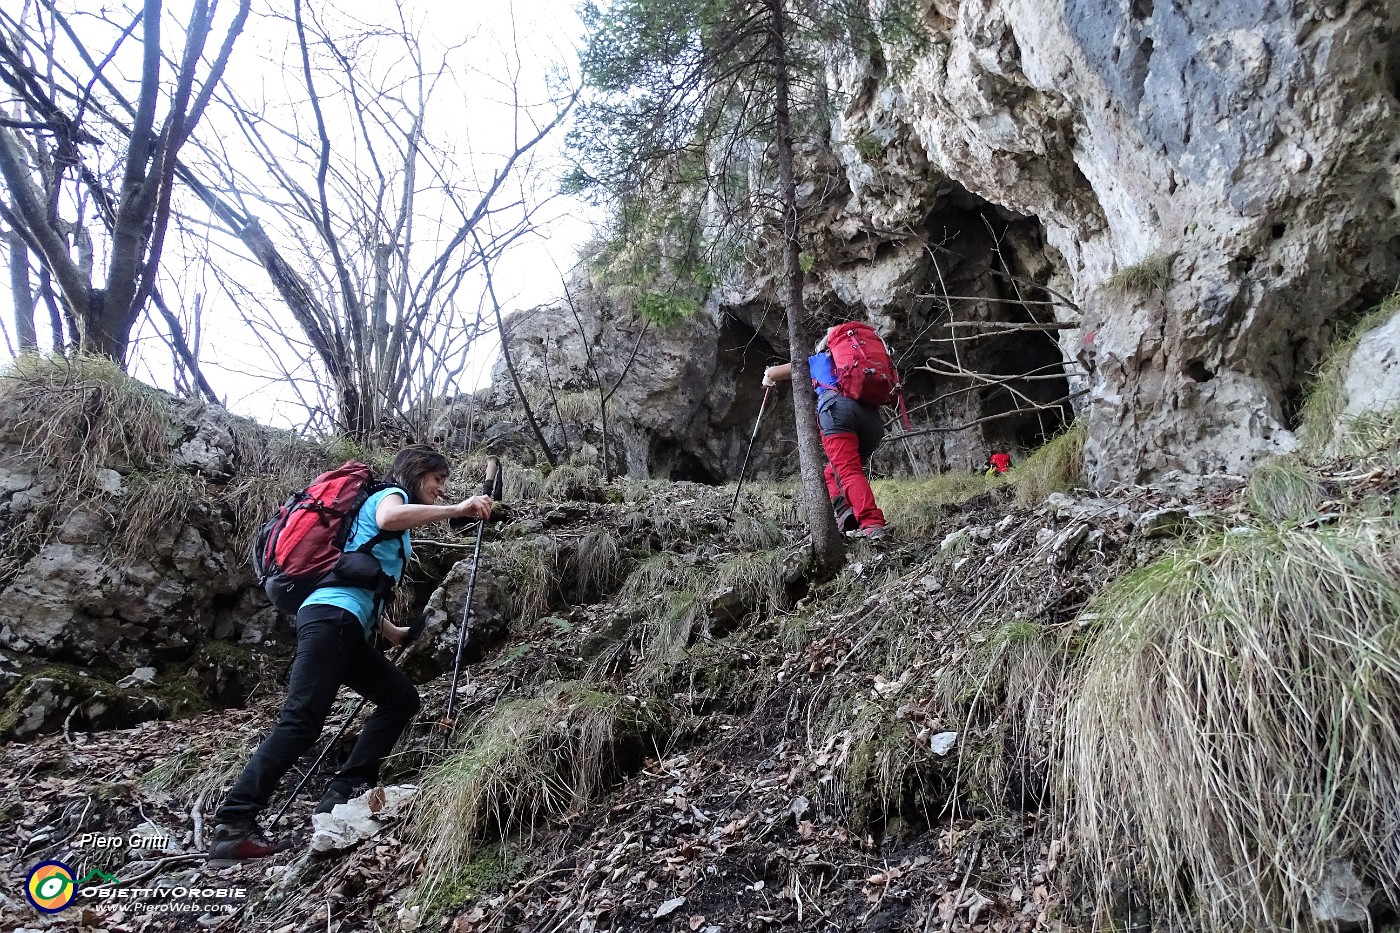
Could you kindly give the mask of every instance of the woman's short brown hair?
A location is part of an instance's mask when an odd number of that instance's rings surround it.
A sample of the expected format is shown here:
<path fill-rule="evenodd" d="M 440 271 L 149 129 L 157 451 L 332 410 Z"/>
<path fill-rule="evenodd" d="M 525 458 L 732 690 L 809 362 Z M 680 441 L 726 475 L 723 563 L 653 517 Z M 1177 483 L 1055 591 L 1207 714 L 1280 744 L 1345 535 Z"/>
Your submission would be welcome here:
<path fill-rule="evenodd" d="M 450 474 L 450 464 L 446 457 L 428 445 L 412 445 L 402 449 L 398 454 L 386 477 L 385 481 L 401 487 L 409 494 L 410 501 L 417 504 L 423 504 L 420 497 L 422 480 L 427 476 L 435 474 Z"/>

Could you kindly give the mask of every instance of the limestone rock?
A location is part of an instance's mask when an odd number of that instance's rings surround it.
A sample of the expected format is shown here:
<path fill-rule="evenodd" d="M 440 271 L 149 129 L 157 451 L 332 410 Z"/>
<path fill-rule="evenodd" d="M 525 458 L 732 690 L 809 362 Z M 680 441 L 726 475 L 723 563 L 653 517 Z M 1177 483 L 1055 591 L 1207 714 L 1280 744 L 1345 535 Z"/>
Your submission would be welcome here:
<path fill-rule="evenodd" d="M 387 787 L 376 787 L 345 803 L 337 805 L 331 812 L 314 814 L 310 844 L 311 851 L 321 853 L 348 849 L 376 835 L 403 817 L 409 804 L 418 793 L 418 787 L 411 785 L 395 785 Z"/>
<path fill-rule="evenodd" d="M 0 543 L 11 549 L 0 555 L 0 644 L 18 660 L 0 676 L 1 733 L 28 736 L 69 726 L 74 729 L 102 728 L 185 711 L 214 698 L 237 703 L 250 686 L 250 675 L 236 659 L 214 660 L 205 649 L 217 639 L 262 644 L 274 632 L 276 615 L 256 588 L 220 497 L 220 487 L 239 465 L 233 418 L 218 408 L 169 401 L 165 445 L 125 449 L 112 455 L 121 462 L 90 466 L 81 480 L 36 466 L 31 434 L 46 417 L 42 392 L 0 395 L 0 525 L 16 530 Z M 172 482 L 169 495 L 188 497 L 167 512 L 150 509 L 171 469 L 199 474 L 203 482 Z M 144 692 L 154 678 L 162 684 L 159 695 Z"/>
<path fill-rule="evenodd" d="M 1371 413 L 1391 412 L 1400 407 L 1400 314 L 1392 316 L 1384 323 L 1366 333 L 1358 342 L 1348 362 L 1344 386 L 1347 402 L 1341 416 L 1345 418 Z"/>
<path fill-rule="evenodd" d="M 1393 237 L 1400 166 L 1392 157 L 1400 116 L 1389 70 L 1400 9 L 1384 4 L 1283 4 L 1265 0 L 1160 3 L 952 0 L 929 7 L 930 41 L 915 54 L 891 34 L 875 56 L 850 47 L 827 48 L 823 101 L 832 101 L 829 138 L 801 141 L 798 160 L 805 251 L 816 260 L 804 294 L 815 323 L 859 316 L 881 328 L 895 352 L 920 425 L 946 429 L 886 446 L 877 456 L 883 470 L 972 470 L 994 446 L 1020 455 L 1077 414 L 1088 418 L 1087 467 L 1098 491 L 1171 473 L 1247 475 L 1262 458 L 1294 450 L 1295 404 L 1337 334 L 1391 292 L 1400 275 L 1400 251 Z M 632 475 L 731 479 L 757 408 L 757 367 L 807 351 L 788 346 L 772 268 L 763 246 L 726 274 L 703 311 L 674 332 L 645 335 L 635 368 L 615 398 L 612 458 Z M 590 388 L 584 341 L 623 361 L 640 327 L 602 297 L 591 295 L 580 309 L 583 335 L 564 306 L 543 310 L 520 329 L 519 354 L 527 385 L 573 394 Z M 1396 334 L 1373 334 L 1354 373 L 1357 411 L 1391 403 Z M 759 433 L 754 476 L 791 470 L 791 426 L 772 424 Z M 602 449 L 596 419 L 572 427 L 545 413 L 553 443 L 582 451 Z M 957 374 L 959 368 L 1008 377 L 1004 392 L 985 392 Z M 1017 416 L 1027 400 L 1050 407 Z M 1033 322 L 1049 331 L 1004 329 Z"/>

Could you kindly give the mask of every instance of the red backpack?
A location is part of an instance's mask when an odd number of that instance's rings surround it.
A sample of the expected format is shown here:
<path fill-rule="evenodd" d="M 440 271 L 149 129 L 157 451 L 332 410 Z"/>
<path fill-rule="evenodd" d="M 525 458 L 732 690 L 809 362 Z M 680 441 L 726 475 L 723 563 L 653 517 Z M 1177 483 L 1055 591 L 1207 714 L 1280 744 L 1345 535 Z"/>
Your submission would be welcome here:
<path fill-rule="evenodd" d="M 378 543 L 398 536 L 402 533 L 382 531 L 351 553 L 343 551 L 353 529 L 355 517 L 372 493 L 389 486 L 375 483 L 369 465 L 353 460 L 318 476 L 305 488 L 293 493 L 261 530 L 254 545 L 252 561 L 259 582 L 274 605 L 282 611 L 293 615 L 314 590 L 327 585 L 373 588 L 380 599 L 394 586 L 394 578 L 384 573 L 370 551 Z"/>
<path fill-rule="evenodd" d="M 867 323 L 847 322 L 832 327 L 827 333 L 827 348 L 833 360 L 839 390 L 844 395 L 871 406 L 879 406 L 887 404 L 896 398 L 900 388 L 898 376 L 884 341 Z"/>

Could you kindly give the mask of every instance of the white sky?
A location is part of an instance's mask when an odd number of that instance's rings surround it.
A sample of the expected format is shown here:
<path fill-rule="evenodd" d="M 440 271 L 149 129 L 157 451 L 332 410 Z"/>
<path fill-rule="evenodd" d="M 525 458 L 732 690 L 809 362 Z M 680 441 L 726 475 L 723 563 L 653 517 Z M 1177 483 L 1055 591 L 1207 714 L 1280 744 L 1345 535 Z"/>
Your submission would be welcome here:
<path fill-rule="evenodd" d="M 426 52 L 463 43 L 473 74 L 455 73 L 433 96 L 438 122 L 454 124 L 453 140 L 481 174 L 500 161 L 484 157 L 513 149 L 510 109 L 501 105 L 502 89 L 513 79 L 525 88 L 525 97 L 542 98 L 546 70 L 576 72 L 575 46 L 582 32 L 570 0 L 517 0 L 515 5 L 479 2 L 448 4 L 428 0 L 408 1 L 398 8 L 373 0 L 305 0 L 309 9 L 322 13 L 332 8 L 361 23 L 395 25 L 399 9 L 409 23 L 421 23 Z M 250 264 L 236 271 L 238 281 L 268 296 L 263 311 L 240 301 L 235 309 L 208 270 L 192 257 L 190 230 L 177 232 L 173 223 L 162 258 L 167 303 L 189 310 L 197 299 L 203 309 L 200 354 L 205 375 L 234 412 L 280 426 L 298 427 L 303 419 L 292 387 L 275 379 L 275 367 L 243 318 L 279 314 L 292 334 L 295 328 L 260 267 Z M 586 207 L 561 199 L 549 205 L 542 236 L 521 240 L 495 268 L 497 294 L 507 311 L 535 306 L 559 296 L 559 269 L 567 269 L 590 230 Z M 226 84 L 244 101 L 280 102 L 282 122 L 297 120 L 309 131 L 311 116 L 289 110 L 298 93 L 299 72 L 288 78 L 281 68 L 298 64 L 289 24 L 267 13 L 265 4 L 256 4 L 226 74 Z M 160 317 L 153 309 L 136 330 L 129 368 L 136 377 L 169 388 L 172 384 L 169 350 L 153 335 L 152 322 Z M 466 392 L 485 383 L 498 348 L 494 338 L 476 345 L 457 387 Z M 212 106 L 196 133 L 201 139 L 229 143 L 237 134 Z M 0 312 L 7 340 L 0 341 L 0 357 L 8 358 L 14 334 L 7 275 L 0 276 Z M 475 316 L 481 288 L 471 282 L 457 295 L 455 313 L 470 318 Z M 367 62 L 378 72 L 404 74 L 403 62 L 373 58 Z M 36 314 L 41 348 L 51 344 L 42 303 Z M 243 264 L 241 245 L 221 246 L 227 263 Z M 562 126 L 545 146 L 556 155 L 567 127 Z M 204 211 L 188 202 L 179 206 L 195 219 Z M 506 53 L 518 49 L 518 62 Z M 420 192 L 430 186 L 420 179 Z"/>

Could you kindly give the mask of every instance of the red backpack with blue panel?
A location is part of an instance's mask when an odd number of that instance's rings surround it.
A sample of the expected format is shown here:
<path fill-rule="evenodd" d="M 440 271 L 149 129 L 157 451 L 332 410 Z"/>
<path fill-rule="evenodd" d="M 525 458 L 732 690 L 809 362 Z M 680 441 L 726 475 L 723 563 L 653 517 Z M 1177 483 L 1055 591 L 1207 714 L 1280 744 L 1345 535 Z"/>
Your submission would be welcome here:
<path fill-rule="evenodd" d="M 868 323 L 850 321 L 830 327 L 826 337 L 827 351 L 831 354 L 837 381 L 836 388 L 841 394 L 873 407 L 880 407 L 898 399 L 902 419 L 908 428 L 908 420 L 898 375 L 887 346 L 881 337 Z"/>
<path fill-rule="evenodd" d="M 830 328 L 827 335 L 827 348 L 832 356 L 840 393 L 873 407 L 885 405 L 895 399 L 899 389 L 899 380 L 885 342 L 870 325 L 860 322 L 846 322 Z"/>

